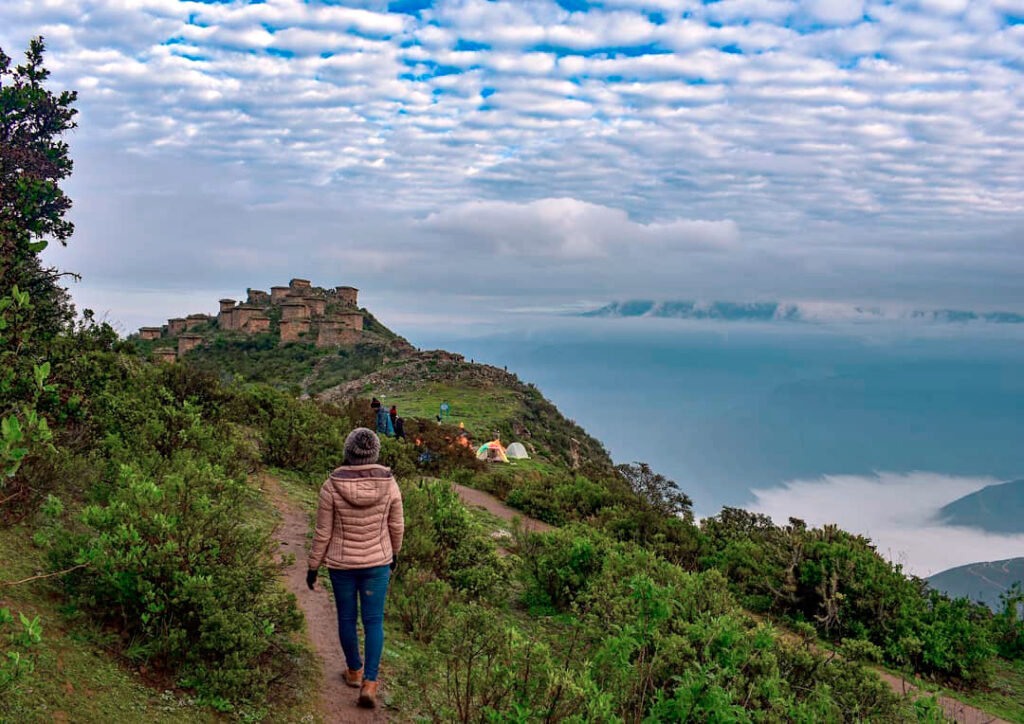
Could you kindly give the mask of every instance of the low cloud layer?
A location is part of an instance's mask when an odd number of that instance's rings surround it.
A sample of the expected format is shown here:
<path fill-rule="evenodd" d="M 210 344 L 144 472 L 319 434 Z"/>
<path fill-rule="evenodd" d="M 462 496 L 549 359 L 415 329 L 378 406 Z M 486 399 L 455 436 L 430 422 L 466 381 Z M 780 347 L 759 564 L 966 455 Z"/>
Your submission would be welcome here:
<path fill-rule="evenodd" d="M 793 481 L 781 487 L 751 491 L 756 499 L 749 509 L 771 516 L 777 524 L 783 524 L 792 516 L 817 526 L 833 523 L 844 529 L 870 537 L 880 553 L 890 560 L 902 564 L 908 572 L 925 577 L 949 568 L 970 563 L 1024 556 L 1024 535 L 996 535 L 969 528 L 942 525 L 936 521 L 935 515 L 942 506 L 962 496 L 999 481 L 988 478 L 966 478 L 923 472 L 905 474 L 879 473 L 874 476 L 825 476 L 818 480 Z"/>

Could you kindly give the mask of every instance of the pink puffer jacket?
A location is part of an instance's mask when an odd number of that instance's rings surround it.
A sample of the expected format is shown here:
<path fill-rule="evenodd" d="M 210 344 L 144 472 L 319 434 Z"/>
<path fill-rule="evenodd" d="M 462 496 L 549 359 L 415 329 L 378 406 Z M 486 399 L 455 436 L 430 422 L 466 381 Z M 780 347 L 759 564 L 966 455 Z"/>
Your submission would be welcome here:
<path fill-rule="evenodd" d="M 354 466 L 343 466 L 333 471 L 320 490 L 313 542 L 308 561 L 309 568 L 314 569 L 323 564 L 333 569 L 359 569 L 389 564 L 401 548 L 404 531 L 404 521 L 401 495 L 397 484 L 389 468 L 375 464 Z"/>

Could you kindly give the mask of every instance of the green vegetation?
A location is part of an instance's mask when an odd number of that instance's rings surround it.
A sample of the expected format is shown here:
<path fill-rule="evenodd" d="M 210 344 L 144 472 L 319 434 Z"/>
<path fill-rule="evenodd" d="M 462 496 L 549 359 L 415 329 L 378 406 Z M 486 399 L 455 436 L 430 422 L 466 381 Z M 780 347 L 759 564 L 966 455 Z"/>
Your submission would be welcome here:
<path fill-rule="evenodd" d="M 447 401 L 450 406 L 450 421 L 457 425 L 461 421 L 476 440 L 487 441 L 521 410 L 521 401 L 512 389 L 490 389 L 486 395 L 478 386 L 433 382 L 414 389 L 405 389 L 380 395 L 380 399 L 387 405 L 397 405 L 403 415 L 430 420 L 439 413 L 441 403 Z"/>
<path fill-rule="evenodd" d="M 317 348 L 310 344 L 294 343 L 280 346 L 278 336 L 273 333 L 252 336 L 229 333 L 213 333 L 211 343 L 192 351 L 189 356 L 189 363 L 200 369 L 231 379 L 268 384 L 297 393 L 316 394 L 337 384 L 369 374 L 381 365 L 383 349 L 377 344 L 361 344 L 351 348 Z M 146 352 L 155 342 L 136 341 L 141 351 Z"/>
<path fill-rule="evenodd" d="M 4 130 L 18 137 L 36 164 L 1 157 L 0 234 L 5 253 L 0 271 L 0 458 L 4 475 L 0 501 L 0 720 L 60 720 L 73 703 L 75 720 L 276 721 L 304 718 L 314 672 L 294 597 L 283 589 L 272 534 L 276 514 L 256 482 L 268 467 L 280 473 L 287 491 L 310 507 L 325 473 L 338 464 L 347 431 L 370 420 L 365 398 L 329 404 L 296 398 L 295 391 L 378 371 L 404 409 L 410 441 L 383 440 L 381 460 L 401 478 L 408 529 L 392 591 L 389 654 L 390 689 L 399 717 L 468 722 L 750 721 L 937 721 L 934 703 L 899 700 L 860 662 L 869 659 L 953 688 L 1017 718 L 1024 633 L 1016 592 L 999 612 L 942 596 L 879 557 L 868 540 L 831 527 L 814 529 L 795 519 L 785 526 L 735 508 L 695 525 L 688 496 L 643 463 L 613 467 L 601 445 L 564 417 L 533 387 L 484 366 L 397 361 L 383 369 L 372 345 L 342 352 L 211 333 L 214 343 L 182 364 L 152 365 L 146 344 L 122 341 L 88 312 L 73 325 L 66 296 L 37 261 L 43 235 L 64 240 L 71 230 L 62 217 L 69 204 L 56 185 L 71 169 L 60 134 L 71 127 L 73 95 L 52 96 L 42 88 L 41 43 L 33 43 L 26 66 L 13 72 L 0 52 Z M 460 429 L 432 420 L 442 398 L 472 424 L 530 442 L 538 459 L 512 467 L 490 468 L 454 441 Z M 448 480 L 491 491 L 510 504 L 559 527 L 545 534 L 503 531 L 499 551 L 492 519 L 466 510 Z M 784 622 L 802 635 L 782 634 L 771 621 Z M 822 639 L 837 644 L 840 656 L 823 653 Z M 395 340 L 375 320 L 373 335 Z"/>

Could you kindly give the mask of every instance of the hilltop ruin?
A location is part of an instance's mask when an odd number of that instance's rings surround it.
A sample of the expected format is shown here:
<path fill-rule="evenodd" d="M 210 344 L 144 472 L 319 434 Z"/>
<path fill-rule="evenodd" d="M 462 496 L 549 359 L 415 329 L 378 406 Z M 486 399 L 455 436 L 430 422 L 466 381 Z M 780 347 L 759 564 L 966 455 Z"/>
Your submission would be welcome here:
<path fill-rule="evenodd" d="M 141 327 L 137 335 L 143 340 L 157 340 L 176 338 L 177 348 L 162 346 L 154 350 L 154 358 L 160 361 L 175 361 L 205 341 L 204 333 L 217 331 L 246 335 L 277 333 L 281 345 L 298 342 L 312 343 L 319 347 L 337 347 L 357 344 L 363 336 L 364 313 L 358 309 L 358 289 L 350 286 L 339 286 L 329 289 L 312 286 L 310 280 L 295 278 L 286 286 L 274 286 L 268 291 L 248 288 L 246 300 L 242 302 L 232 299 L 219 299 L 219 311 L 216 316 L 198 313 L 169 319 L 163 327 Z"/>

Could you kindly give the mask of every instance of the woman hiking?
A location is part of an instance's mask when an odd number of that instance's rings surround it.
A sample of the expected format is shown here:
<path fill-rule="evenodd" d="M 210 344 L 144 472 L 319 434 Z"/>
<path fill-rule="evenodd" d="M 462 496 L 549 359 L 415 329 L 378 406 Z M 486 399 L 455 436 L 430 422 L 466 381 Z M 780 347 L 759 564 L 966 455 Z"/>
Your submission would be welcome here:
<path fill-rule="evenodd" d="M 308 561 L 307 586 L 313 591 L 320 565 L 327 565 L 337 607 L 339 636 L 348 667 L 343 677 L 347 685 L 360 688 L 358 705 L 369 708 L 376 707 L 378 669 L 383 648 L 383 616 L 390 574 L 402 545 L 404 522 L 401 494 L 390 469 L 377 463 L 381 442 L 374 432 L 366 428 L 357 428 L 348 435 L 344 447 L 345 463 L 332 472 L 320 490 L 313 541 Z M 356 624 L 359 609 L 365 634 L 365 662 L 360 656 Z"/>

